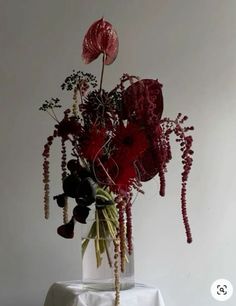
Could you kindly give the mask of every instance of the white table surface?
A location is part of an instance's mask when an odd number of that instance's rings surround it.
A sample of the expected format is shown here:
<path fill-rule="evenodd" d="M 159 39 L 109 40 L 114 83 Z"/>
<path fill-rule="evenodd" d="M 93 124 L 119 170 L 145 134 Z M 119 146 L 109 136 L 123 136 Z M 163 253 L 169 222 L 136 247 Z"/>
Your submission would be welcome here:
<path fill-rule="evenodd" d="M 86 289 L 83 289 L 82 285 L 77 281 L 67 281 L 65 282 L 57 282 L 52 285 L 49 289 L 45 301 L 44 306 L 114 306 L 115 291 L 94 291 Z M 160 290 L 157 288 L 151 287 L 141 284 L 136 284 L 134 288 L 127 290 L 122 290 L 120 293 L 120 306 L 165 306 Z"/>

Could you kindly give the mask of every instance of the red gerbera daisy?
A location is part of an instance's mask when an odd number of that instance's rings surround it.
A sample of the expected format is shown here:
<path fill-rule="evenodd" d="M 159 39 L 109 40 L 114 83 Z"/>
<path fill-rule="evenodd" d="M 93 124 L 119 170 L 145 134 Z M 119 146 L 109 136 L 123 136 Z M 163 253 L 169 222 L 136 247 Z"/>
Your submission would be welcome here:
<path fill-rule="evenodd" d="M 127 126 L 121 125 L 117 128 L 113 142 L 116 149 L 117 150 L 116 155 L 121 157 L 119 157 L 119 159 L 123 156 L 126 164 L 133 163 L 143 151 L 145 151 L 148 146 L 148 144 L 146 136 L 143 130 L 137 125 L 133 123 L 128 123 Z"/>
<path fill-rule="evenodd" d="M 136 176 L 137 175 L 133 163 L 129 163 L 131 164 L 119 164 L 119 170 L 117 178 L 115 179 L 116 187 L 119 189 L 127 190 L 132 183 L 132 178 L 133 180 Z"/>
<path fill-rule="evenodd" d="M 99 129 L 95 126 L 94 125 L 86 137 L 86 140 L 82 143 L 81 150 L 85 158 L 86 158 L 90 161 L 92 161 L 97 157 L 101 156 L 103 152 L 103 149 L 102 149 L 105 143 L 106 131 L 105 129 Z"/>

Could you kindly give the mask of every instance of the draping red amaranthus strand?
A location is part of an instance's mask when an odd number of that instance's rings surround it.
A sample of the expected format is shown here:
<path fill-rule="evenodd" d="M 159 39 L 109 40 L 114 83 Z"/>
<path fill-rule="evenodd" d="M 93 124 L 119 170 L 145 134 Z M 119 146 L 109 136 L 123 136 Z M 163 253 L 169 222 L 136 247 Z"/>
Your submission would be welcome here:
<path fill-rule="evenodd" d="M 120 303 L 120 277 L 119 260 L 119 256 L 120 242 L 119 233 L 119 229 L 117 229 L 117 233 L 116 238 L 114 241 L 114 276 L 115 294 L 115 306 L 118 306 Z"/>
<path fill-rule="evenodd" d="M 62 181 L 66 178 L 67 174 L 67 167 L 66 169 L 67 162 L 66 147 L 65 143 L 65 139 L 63 138 L 61 138 L 61 151 L 62 155 L 61 160 L 62 178 Z M 66 196 L 65 200 L 65 204 L 63 208 L 63 222 L 64 224 L 68 223 L 69 220 L 68 215 L 68 200 Z"/>
<path fill-rule="evenodd" d="M 155 127 L 149 127 L 147 131 L 148 131 L 148 135 L 150 143 L 152 143 L 153 147 L 152 156 L 153 154 L 153 159 L 159 161 L 155 165 L 158 169 L 158 174 L 160 181 L 159 194 L 164 197 L 165 195 L 165 190 L 166 184 L 165 177 L 165 173 L 167 170 L 166 166 L 168 158 L 168 152 L 166 144 L 163 138 L 163 134 L 159 125 L 158 123 Z"/>
<path fill-rule="evenodd" d="M 131 255 L 133 250 L 132 237 L 132 209 L 131 211 L 132 205 L 131 201 L 132 195 L 131 193 L 130 193 L 128 201 L 125 208 L 126 214 L 126 229 L 127 233 L 126 234 L 128 247 L 128 251 L 129 255 Z"/>
<path fill-rule="evenodd" d="M 140 188 L 142 187 L 142 183 L 137 179 L 139 178 L 135 178 L 133 179 L 133 183 L 132 187 L 139 193 L 144 194 L 144 191 Z M 138 175 L 139 175 L 139 171 L 137 167 L 135 165 L 135 167 L 137 174 Z"/>
<path fill-rule="evenodd" d="M 50 191 L 49 184 L 50 180 L 49 175 L 50 175 L 49 166 L 50 148 L 52 144 L 54 139 L 57 135 L 57 131 L 54 131 L 54 132 L 53 136 L 49 136 L 47 139 L 47 142 L 44 147 L 43 156 L 44 161 L 43 162 L 43 174 L 44 192 L 44 213 L 45 219 L 49 219 L 49 212 L 50 214 L 49 207 L 49 197 Z"/>
<path fill-rule="evenodd" d="M 180 143 L 182 154 L 182 158 L 183 168 L 182 177 L 181 200 L 181 206 L 182 216 L 188 243 L 192 243 L 192 238 L 191 231 L 187 214 L 186 202 L 186 189 L 188 177 L 193 161 L 192 156 L 194 152 L 191 150 L 193 141 L 192 136 L 186 136 L 185 133 L 194 129 L 192 126 L 188 127 L 184 127 L 180 126 L 189 118 L 187 116 L 183 116 L 180 112 L 175 120 L 170 120 L 169 118 L 165 118 L 161 121 L 163 130 L 163 136 L 168 144 L 169 140 L 169 136 L 173 131 L 177 137 L 176 141 Z M 167 154 L 171 157 L 170 153 Z"/>
<path fill-rule="evenodd" d="M 63 181 L 64 179 L 67 175 L 67 167 L 66 169 L 67 161 L 66 163 L 67 158 L 66 153 L 66 148 L 65 141 L 62 137 L 61 140 L 61 151 L 62 155 L 61 160 L 62 178 Z"/>
<path fill-rule="evenodd" d="M 183 129 L 180 128 L 180 125 L 177 125 L 175 129 L 175 134 L 180 137 L 179 138 L 180 145 L 181 147 L 183 163 L 182 181 L 181 198 L 181 203 L 182 215 L 186 233 L 187 238 L 187 242 L 190 243 L 192 242 L 192 237 L 188 219 L 186 205 L 186 187 L 189 173 L 191 169 L 193 159 L 192 158 L 193 151 L 191 150 L 192 144 L 192 140 L 193 142 L 192 136 L 185 136 L 185 132 L 190 131 L 188 130 L 193 130 L 193 127 L 187 127 Z M 178 122 L 183 123 L 189 118 L 185 116 Z"/>
<path fill-rule="evenodd" d="M 164 160 L 165 161 L 164 151 L 162 146 L 160 140 L 157 141 L 158 152 L 157 152 L 159 164 L 159 169 L 158 173 L 160 180 L 160 187 L 159 192 L 160 196 L 165 196 L 165 187 L 166 185 L 165 180 L 165 176 L 164 172 L 165 166 Z"/>
<path fill-rule="evenodd" d="M 191 169 L 192 163 L 192 158 L 188 155 L 190 154 L 191 156 L 190 150 L 192 143 L 192 138 L 193 137 L 189 136 L 184 138 L 185 142 L 182 146 L 182 148 L 184 148 L 182 157 L 183 157 L 184 170 L 182 173 L 182 185 L 181 194 L 182 212 L 183 220 L 187 237 L 187 242 L 190 243 L 192 242 L 191 230 L 190 229 L 187 213 L 186 204 L 186 187 L 187 183 L 188 175 Z"/>
<path fill-rule="evenodd" d="M 125 226 L 124 213 L 126 205 L 126 203 L 122 197 L 118 196 L 115 200 L 116 201 L 119 215 L 118 219 L 119 225 L 119 229 L 120 247 L 120 256 L 121 272 L 124 272 L 125 270 L 125 257 L 126 239 L 126 230 Z"/>
<path fill-rule="evenodd" d="M 48 162 L 47 157 L 44 157 L 43 168 L 43 174 L 44 192 L 44 213 L 45 219 L 49 219 L 49 194 L 50 190 L 49 185 L 49 160 Z"/>

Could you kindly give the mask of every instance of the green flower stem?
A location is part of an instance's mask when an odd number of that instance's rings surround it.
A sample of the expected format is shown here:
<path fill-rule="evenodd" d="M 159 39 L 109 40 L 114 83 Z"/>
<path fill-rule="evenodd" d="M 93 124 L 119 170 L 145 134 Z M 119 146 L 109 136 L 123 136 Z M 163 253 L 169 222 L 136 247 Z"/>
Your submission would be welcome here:
<path fill-rule="evenodd" d="M 114 204 L 114 200 L 113 198 L 109 192 L 104 190 L 105 189 L 101 188 L 98 187 L 96 191 L 96 196 L 102 196 L 107 199 L 112 201 Z"/>
<path fill-rule="evenodd" d="M 96 223 L 94 222 L 90 229 L 88 236 L 88 238 L 87 239 L 83 239 L 82 244 L 82 256 L 84 256 L 84 254 L 88 245 L 88 244 L 91 238 L 92 240 L 96 235 Z"/>
<path fill-rule="evenodd" d="M 106 253 L 108 261 L 110 267 L 112 268 L 112 262 L 108 247 L 110 245 L 110 241 L 104 238 L 105 239 L 102 239 Z M 106 230 L 104 226 L 102 226 L 102 233 L 103 237 L 106 237 Z"/>
<path fill-rule="evenodd" d="M 96 258 L 97 267 L 100 267 L 102 262 L 102 254 L 106 253 L 108 260 L 110 266 L 112 266 L 112 262 L 111 257 L 109 253 L 109 247 L 110 241 L 116 239 L 116 232 L 118 224 L 118 216 L 115 205 L 110 205 L 102 209 L 97 209 L 95 213 L 95 220 L 92 225 L 88 233 L 88 237 L 83 239 L 82 244 L 82 256 L 84 256 L 86 250 L 89 243 L 90 239 L 94 239 Z"/>
<path fill-rule="evenodd" d="M 103 53 L 102 62 L 102 68 L 100 80 L 100 85 L 99 90 L 101 94 L 103 79 L 104 73 L 105 59 L 105 53 Z"/>
<path fill-rule="evenodd" d="M 87 237 L 83 239 L 82 244 L 82 256 L 84 256 L 86 250 L 89 243 L 90 239 L 94 239 L 95 252 L 96 256 L 96 264 L 98 269 L 102 263 L 102 255 L 105 253 L 107 257 L 108 261 L 110 267 L 112 267 L 112 259 L 109 252 L 109 247 L 111 242 L 117 240 L 117 228 L 119 224 L 118 219 L 118 214 L 114 199 L 111 193 L 103 188 L 97 186 L 96 193 L 96 199 L 102 199 L 106 201 L 111 201 L 112 204 L 108 205 L 103 208 L 97 208 L 95 212 L 95 220 L 92 225 L 90 229 Z M 126 255 L 126 262 L 128 262 L 128 259 Z"/>
<path fill-rule="evenodd" d="M 100 244 L 100 239 L 99 222 L 98 213 L 96 209 L 95 215 L 96 221 L 95 220 L 96 224 L 96 228 L 95 245 L 95 249 L 97 264 L 97 269 L 101 264 L 101 259 L 102 261 L 101 257 Z"/>

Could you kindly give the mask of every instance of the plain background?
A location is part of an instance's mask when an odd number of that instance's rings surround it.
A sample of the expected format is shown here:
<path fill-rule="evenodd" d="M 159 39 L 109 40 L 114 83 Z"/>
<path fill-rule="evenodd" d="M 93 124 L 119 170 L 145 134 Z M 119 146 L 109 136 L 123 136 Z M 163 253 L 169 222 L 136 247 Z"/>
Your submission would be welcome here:
<path fill-rule="evenodd" d="M 158 78 L 164 85 L 165 110 L 164 115 L 173 118 L 180 112 L 189 115 L 189 123 L 194 125 L 194 162 L 188 188 L 188 209 L 194 240 L 192 246 L 186 243 L 180 208 L 181 166 L 180 151 L 173 140 L 173 157 L 167 176 L 167 193 L 165 198 L 158 197 L 158 179 L 145 184 L 146 195 L 138 197 L 133 210 L 135 245 L 136 281 L 160 287 L 167 306 L 212 306 L 220 304 L 211 297 L 210 288 L 213 281 L 219 278 L 228 278 L 236 288 L 236 235 L 235 223 L 236 207 L 235 203 L 236 161 L 235 157 L 236 145 L 236 0 L 169 0 L 121 1 L 39 0 L 0 0 L 1 55 L 0 60 L 0 100 L 1 106 L 0 119 L 1 163 L 0 202 L 1 207 L 0 222 L 0 306 L 42 306 L 49 286 L 55 281 L 80 279 L 79 229 L 75 240 L 67 241 L 57 236 L 56 229 L 61 223 L 61 215 L 53 200 L 51 218 L 47 223 L 43 218 L 42 163 L 41 153 L 44 143 L 53 130 L 54 124 L 46 114 L 37 111 L 43 100 L 52 97 L 61 96 L 65 104 L 71 105 L 71 96 L 62 94 L 59 86 L 73 68 L 92 72 L 98 75 L 101 67 L 101 59 L 86 67 L 81 60 L 81 46 L 84 35 L 91 23 L 103 16 L 115 26 L 119 35 L 120 45 L 118 57 L 113 65 L 106 67 L 104 82 L 106 89 L 114 88 L 123 72 L 139 75 L 143 78 Z M 53 151 L 51 195 L 61 193 L 59 147 L 55 146 Z M 223 305 L 232 306 L 236 304 L 236 294 Z"/>

